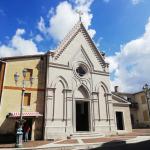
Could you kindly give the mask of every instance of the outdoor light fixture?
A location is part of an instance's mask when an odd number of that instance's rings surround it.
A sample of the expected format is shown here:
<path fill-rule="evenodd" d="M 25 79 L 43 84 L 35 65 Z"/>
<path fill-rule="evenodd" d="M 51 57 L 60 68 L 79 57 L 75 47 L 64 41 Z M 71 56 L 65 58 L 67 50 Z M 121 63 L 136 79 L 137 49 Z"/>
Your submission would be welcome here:
<path fill-rule="evenodd" d="M 145 94 L 147 102 L 148 109 L 149 117 L 150 120 L 150 89 L 148 84 L 147 83 L 143 86 L 143 90 Z"/>
<path fill-rule="evenodd" d="M 22 73 L 24 78 L 26 77 L 27 69 L 23 69 Z"/>
<path fill-rule="evenodd" d="M 23 129 L 22 128 L 23 124 L 25 121 L 23 118 L 22 114 L 23 110 L 24 92 L 25 94 L 25 83 L 29 81 L 26 81 L 25 79 L 27 71 L 27 69 L 23 69 L 22 73 L 23 77 L 22 84 L 22 94 L 21 98 L 20 111 L 20 117 L 18 121 L 18 125 L 19 125 L 17 129 L 16 136 L 16 145 L 14 145 L 18 148 L 19 148 L 23 146 L 22 142 L 23 136 L 23 131 L 22 131 Z M 14 79 L 16 84 L 16 86 L 19 80 L 19 74 L 17 72 L 14 74 Z M 30 82 L 31 86 L 32 86 L 34 78 L 32 77 L 30 77 Z"/>
<path fill-rule="evenodd" d="M 19 78 L 19 74 L 17 72 L 14 74 L 14 79 L 17 86 L 17 84 Z"/>

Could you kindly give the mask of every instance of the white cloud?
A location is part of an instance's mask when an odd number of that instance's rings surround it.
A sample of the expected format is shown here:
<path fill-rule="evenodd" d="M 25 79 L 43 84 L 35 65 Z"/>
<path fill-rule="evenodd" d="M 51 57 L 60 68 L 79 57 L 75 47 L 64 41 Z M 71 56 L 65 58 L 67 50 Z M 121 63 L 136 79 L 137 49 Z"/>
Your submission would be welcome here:
<path fill-rule="evenodd" d="M 149 83 L 150 85 L 150 67 L 149 69 L 150 63 L 150 17 L 145 27 L 145 33 L 140 37 L 125 44 L 126 45 L 121 46 L 121 50 L 113 56 L 108 57 L 107 59 L 110 63 L 110 70 L 114 75 L 113 86 L 115 85 L 119 85 L 122 90 L 125 91 L 134 91 L 141 90 L 143 85 L 146 83 Z"/>
<path fill-rule="evenodd" d="M 77 22 L 79 19 L 79 17 L 77 13 L 75 12 L 78 10 L 82 10 L 83 13 L 82 20 L 83 23 L 91 36 L 92 38 L 95 34 L 95 30 L 89 28 L 91 24 L 92 18 L 93 16 L 91 12 L 90 7 L 94 0 L 76 0 L 73 2 L 64 1 L 60 3 L 59 3 L 57 7 L 56 8 L 52 10 L 51 17 L 48 22 L 49 22 L 47 27 L 46 28 L 45 21 L 41 16 L 41 18 L 38 24 L 38 29 L 43 33 L 46 35 L 50 35 L 54 39 L 57 41 L 58 41 L 62 40 L 65 36 Z"/>
<path fill-rule="evenodd" d="M 39 22 L 38 23 L 38 27 L 39 31 L 40 31 L 45 34 L 46 32 L 47 34 L 47 29 L 45 25 L 45 21 L 44 21 L 43 17 L 41 17 Z"/>
<path fill-rule="evenodd" d="M 25 34 L 25 30 L 23 29 L 17 29 L 15 34 L 9 42 L 8 45 L 2 44 L 4 45 L 0 45 L 0 57 L 6 57 L 20 55 L 31 55 L 39 53 L 38 50 L 37 46 L 36 45 L 32 40 L 33 39 L 28 39 L 28 40 L 23 38 L 22 35 Z"/>
<path fill-rule="evenodd" d="M 35 37 L 35 41 L 39 42 L 43 41 L 43 37 L 39 34 L 38 33 Z"/>
<path fill-rule="evenodd" d="M 98 49 L 100 49 L 100 44 L 103 39 L 103 37 L 99 37 L 97 41 L 95 41 L 95 44 Z"/>
<path fill-rule="evenodd" d="M 50 8 L 49 12 L 48 10 L 47 18 L 50 18 L 53 14 L 54 16 L 54 8 L 52 8 L 54 7 Z"/>
<path fill-rule="evenodd" d="M 66 1 L 61 3 L 57 6 L 56 10 L 56 14 L 51 17 L 53 18 L 50 18 L 49 23 L 50 21 L 49 31 L 50 35 L 55 39 L 60 41 L 61 40 L 63 39 L 65 35 L 69 32 L 75 23 L 77 22 L 78 18 L 77 14 L 76 14 L 71 5 L 71 4 Z"/>
<path fill-rule="evenodd" d="M 139 4 L 142 0 L 131 0 L 132 4 L 135 5 Z"/>

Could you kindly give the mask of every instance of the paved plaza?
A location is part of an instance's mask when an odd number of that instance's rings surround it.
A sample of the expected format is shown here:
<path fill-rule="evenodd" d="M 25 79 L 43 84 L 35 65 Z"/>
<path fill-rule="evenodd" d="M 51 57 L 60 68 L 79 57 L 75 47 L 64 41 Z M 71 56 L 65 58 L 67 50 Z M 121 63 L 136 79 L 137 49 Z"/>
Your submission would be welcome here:
<path fill-rule="evenodd" d="M 135 148 L 137 149 L 135 150 L 147 150 L 150 146 L 150 129 L 137 129 L 132 131 L 132 133 L 124 135 L 113 136 L 105 137 L 77 137 L 70 139 L 59 139 L 55 141 L 31 141 L 24 143 L 23 144 L 23 148 L 21 149 L 48 149 L 55 150 L 53 149 L 62 150 L 73 150 L 82 149 L 105 150 L 113 149 L 116 150 L 129 150 Z M 15 149 L 15 144 L 13 143 L 11 144 L 0 144 L 0 149 Z"/>

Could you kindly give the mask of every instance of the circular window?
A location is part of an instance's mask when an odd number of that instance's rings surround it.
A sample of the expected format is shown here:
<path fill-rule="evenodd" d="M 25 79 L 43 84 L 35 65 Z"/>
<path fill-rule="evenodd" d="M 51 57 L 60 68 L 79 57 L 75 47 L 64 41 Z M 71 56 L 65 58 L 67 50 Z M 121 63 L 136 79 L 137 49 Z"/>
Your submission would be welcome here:
<path fill-rule="evenodd" d="M 76 69 L 77 74 L 81 77 L 82 77 L 86 74 L 88 70 L 87 69 L 84 65 L 79 65 Z"/>

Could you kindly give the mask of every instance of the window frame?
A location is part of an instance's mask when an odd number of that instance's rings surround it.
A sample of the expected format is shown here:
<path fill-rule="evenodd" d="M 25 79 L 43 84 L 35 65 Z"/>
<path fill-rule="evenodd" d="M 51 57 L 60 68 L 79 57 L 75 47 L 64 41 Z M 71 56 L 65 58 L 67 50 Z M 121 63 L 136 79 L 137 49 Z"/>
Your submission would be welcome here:
<path fill-rule="evenodd" d="M 29 107 L 31 104 L 31 93 L 26 93 L 28 92 L 24 93 L 23 104 L 24 107 Z M 28 96 L 29 100 L 28 98 L 29 101 L 26 106 L 25 101 L 25 96 Z"/>
<path fill-rule="evenodd" d="M 33 75 L 33 69 L 27 68 L 25 68 L 27 72 L 26 71 L 26 75 L 25 80 L 27 81 L 31 80 L 30 79 Z M 29 79 L 28 80 L 27 73 L 30 73 Z"/>

